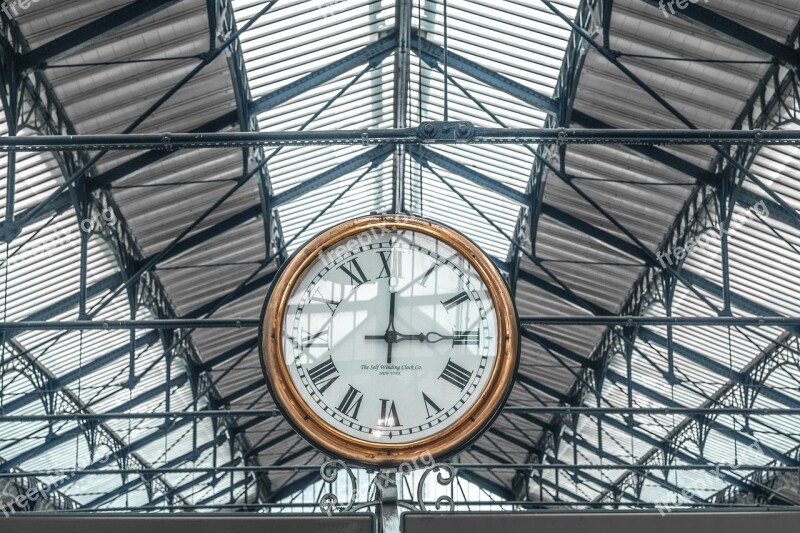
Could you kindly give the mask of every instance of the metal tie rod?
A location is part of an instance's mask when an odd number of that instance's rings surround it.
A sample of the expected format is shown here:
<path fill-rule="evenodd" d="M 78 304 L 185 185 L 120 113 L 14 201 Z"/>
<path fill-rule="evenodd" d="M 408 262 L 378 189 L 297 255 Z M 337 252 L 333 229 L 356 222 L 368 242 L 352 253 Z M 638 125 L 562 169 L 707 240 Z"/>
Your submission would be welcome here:
<path fill-rule="evenodd" d="M 443 463 L 451 464 L 458 470 L 528 470 L 559 471 L 650 471 L 663 472 L 665 468 L 671 470 L 692 472 L 697 471 L 727 472 L 731 471 L 790 472 L 800 472 L 800 468 L 780 465 L 771 465 L 711 463 L 697 465 L 675 464 L 666 466 L 662 464 L 570 464 L 504 463 Z M 60 471 L 62 475 L 98 476 L 119 475 L 153 475 L 207 473 L 211 472 L 220 473 L 238 472 L 245 473 L 256 473 L 276 471 L 292 472 L 309 471 L 319 471 L 321 465 L 303 464 L 286 465 L 195 467 L 183 467 L 140 469 L 116 469 L 86 470 L 69 468 L 35 471 L 5 472 L 0 473 L 0 479 L 11 479 L 27 477 L 50 477 Z"/>
<path fill-rule="evenodd" d="M 724 416 L 800 416 L 800 408 L 756 408 L 714 407 L 592 407 L 552 406 L 537 406 L 533 407 L 517 406 L 508 406 L 503 409 L 504 413 L 513 414 L 578 415 L 593 416 L 616 415 L 665 416 L 669 415 L 700 416 L 713 415 Z M 257 417 L 264 419 L 282 416 L 279 410 L 215 410 L 159 412 L 93 413 L 59 413 L 39 415 L 32 414 L 22 415 L 7 414 L 0 417 L 0 423 L 55 422 L 96 420 L 100 421 L 107 420 L 160 419 L 170 421 L 184 419 Z"/>
<path fill-rule="evenodd" d="M 83 150 L 165 150 L 296 145 L 343 145 L 360 144 L 364 146 L 383 144 L 458 144 L 463 143 L 486 144 L 524 144 L 528 143 L 658 145 L 800 145 L 800 130 L 723 130 L 583 129 L 479 128 L 468 122 L 423 123 L 417 128 L 305 131 L 130 134 L 33 136 L 10 136 L 0 138 L 0 151 L 38 152 L 68 149 Z"/>
<path fill-rule="evenodd" d="M 578 326 L 764 326 L 786 327 L 800 326 L 800 317 L 766 316 L 742 317 L 694 317 L 634 316 L 524 316 L 519 318 L 522 326 L 547 325 Z M 79 321 L 36 321 L 0 322 L 0 331 L 67 330 L 185 329 L 228 329 L 257 328 L 261 322 L 256 319 L 166 319 L 162 320 Z"/>

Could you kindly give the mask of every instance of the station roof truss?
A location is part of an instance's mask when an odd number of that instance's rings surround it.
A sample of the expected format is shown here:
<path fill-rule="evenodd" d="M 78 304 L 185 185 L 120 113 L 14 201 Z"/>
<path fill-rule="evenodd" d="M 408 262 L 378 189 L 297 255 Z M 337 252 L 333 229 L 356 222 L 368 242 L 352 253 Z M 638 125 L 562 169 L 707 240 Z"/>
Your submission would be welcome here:
<path fill-rule="evenodd" d="M 405 211 L 448 223 L 478 243 L 506 276 L 522 317 L 563 317 L 564 323 L 523 322 L 522 364 L 506 410 L 481 438 L 455 458 L 460 478 L 517 507 L 622 508 L 800 504 L 800 343 L 795 322 L 724 322 L 725 317 L 799 317 L 798 261 L 800 257 L 800 147 L 788 144 L 573 144 L 557 141 L 533 143 L 351 144 L 297 142 L 280 146 L 235 146 L 184 150 L 62 149 L 0 152 L 0 310 L 3 322 L 144 321 L 143 327 L 56 330 L 44 328 L 0 331 L 0 471 L 0 497 L 14 497 L 36 482 L 54 484 L 53 495 L 28 510 L 257 510 L 298 494 L 321 479 L 315 466 L 326 459 L 299 437 L 278 413 L 263 382 L 253 328 L 147 327 L 146 321 L 255 319 L 279 265 L 311 236 L 336 223 L 373 212 Z M 677 5 L 650 0 L 44 0 L 3 12 L 0 57 L 1 134 L 11 137 L 131 134 L 203 133 L 296 132 L 414 128 L 424 123 L 465 121 L 480 128 L 799 131 L 800 12 L 794 0 Z M 614 316 L 682 318 L 677 323 L 611 322 Z"/>

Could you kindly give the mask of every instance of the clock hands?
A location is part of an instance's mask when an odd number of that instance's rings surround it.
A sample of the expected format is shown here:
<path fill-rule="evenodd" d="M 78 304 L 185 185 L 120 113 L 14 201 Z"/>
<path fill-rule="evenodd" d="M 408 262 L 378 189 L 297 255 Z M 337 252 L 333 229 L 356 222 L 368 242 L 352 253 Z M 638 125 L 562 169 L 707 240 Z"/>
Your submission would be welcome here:
<path fill-rule="evenodd" d="M 387 330 L 387 333 L 383 335 L 370 335 L 364 336 L 365 340 L 384 340 L 391 345 L 391 344 L 411 340 L 416 340 L 420 342 L 436 343 L 445 340 L 451 340 L 455 337 L 451 335 L 442 335 L 436 332 L 432 332 L 416 334 L 402 334 L 392 330 L 391 331 Z"/>
<path fill-rule="evenodd" d="M 385 335 L 385 339 L 388 345 L 387 358 L 387 365 L 391 364 L 392 348 L 394 342 L 398 342 L 392 338 L 396 338 L 396 332 L 394 328 L 394 317 L 396 297 L 396 292 L 390 292 L 389 313 L 389 323 Z"/>
<path fill-rule="evenodd" d="M 395 330 L 394 321 L 396 298 L 396 292 L 390 292 L 389 305 L 389 322 L 386 331 L 383 335 L 365 335 L 364 340 L 383 340 L 388 344 L 387 351 L 387 364 L 391 364 L 393 344 L 410 340 L 416 340 L 420 342 L 437 343 L 443 340 L 454 340 L 454 335 L 443 335 L 437 332 L 433 332 L 414 334 L 403 334 L 399 333 Z"/>

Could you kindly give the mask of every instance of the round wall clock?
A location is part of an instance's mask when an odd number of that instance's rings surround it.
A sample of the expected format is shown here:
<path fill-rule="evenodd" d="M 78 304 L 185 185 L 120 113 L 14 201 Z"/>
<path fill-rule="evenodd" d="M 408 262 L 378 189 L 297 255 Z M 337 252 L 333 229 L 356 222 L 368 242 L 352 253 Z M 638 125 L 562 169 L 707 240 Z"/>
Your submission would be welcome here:
<path fill-rule="evenodd" d="M 316 236 L 289 259 L 273 282 L 262 312 L 259 346 L 264 370 L 275 403 L 296 430 L 324 453 L 364 466 L 395 467 L 429 455 L 437 459 L 452 455 L 477 438 L 499 413 L 511 389 L 519 359 L 519 329 L 516 311 L 505 281 L 489 259 L 474 243 L 454 230 L 425 219 L 401 215 L 368 216 L 342 223 Z"/>

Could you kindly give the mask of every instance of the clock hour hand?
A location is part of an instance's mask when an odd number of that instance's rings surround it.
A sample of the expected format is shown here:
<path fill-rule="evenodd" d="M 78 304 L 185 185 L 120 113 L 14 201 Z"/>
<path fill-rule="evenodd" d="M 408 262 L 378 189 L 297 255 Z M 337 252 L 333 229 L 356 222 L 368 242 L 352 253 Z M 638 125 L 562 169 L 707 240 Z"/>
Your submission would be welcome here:
<path fill-rule="evenodd" d="M 396 292 L 390 292 L 389 313 L 389 323 L 385 334 L 385 338 L 388 345 L 387 354 L 387 365 L 391 363 L 393 343 L 397 342 L 396 337 L 396 333 L 394 327 L 394 316 L 395 310 Z"/>
<path fill-rule="evenodd" d="M 452 340 L 454 337 L 451 335 L 442 335 L 436 332 L 429 332 L 426 334 L 420 334 L 419 336 L 421 341 L 424 339 L 425 342 L 431 343 L 435 343 L 439 342 L 443 340 Z"/>

